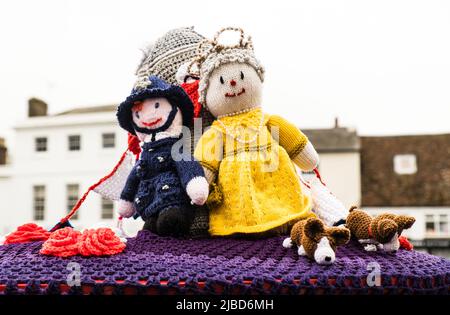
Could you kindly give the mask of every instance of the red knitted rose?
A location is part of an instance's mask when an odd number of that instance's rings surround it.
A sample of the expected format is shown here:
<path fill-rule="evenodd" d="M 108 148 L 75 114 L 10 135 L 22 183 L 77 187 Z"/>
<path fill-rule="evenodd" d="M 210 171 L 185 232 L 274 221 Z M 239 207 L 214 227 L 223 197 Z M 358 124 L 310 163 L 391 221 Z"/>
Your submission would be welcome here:
<path fill-rule="evenodd" d="M 79 240 L 78 246 L 78 250 L 81 255 L 86 256 L 97 256 L 112 255 L 120 253 L 125 249 L 126 245 L 116 235 L 111 229 L 107 228 L 101 228 L 97 229 L 89 229 L 84 231 Z"/>
<path fill-rule="evenodd" d="M 192 102 L 194 106 L 194 118 L 196 118 L 200 117 L 202 106 L 198 101 L 199 97 L 198 89 L 199 87 L 199 80 L 197 80 L 193 82 L 185 83 L 181 84 L 181 86 L 188 95 Z"/>
<path fill-rule="evenodd" d="M 39 226 L 33 223 L 29 223 L 18 227 L 16 231 L 8 235 L 5 239 L 4 244 L 24 243 L 38 241 L 44 241 L 48 239 L 51 233 Z"/>
<path fill-rule="evenodd" d="M 413 250 L 414 247 L 413 246 L 409 241 L 407 237 L 403 236 L 401 236 L 398 238 L 400 243 L 400 247 L 404 249 L 409 251 Z"/>
<path fill-rule="evenodd" d="M 137 156 L 141 153 L 141 149 L 139 139 L 135 136 L 129 133 L 128 136 L 128 148 L 133 154 Z"/>
<path fill-rule="evenodd" d="M 76 231 L 69 227 L 57 230 L 51 234 L 48 240 L 44 243 L 40 252 L 41 254 L 62 257 L 66 257 L 73 256 L 78 254 L 78 241 L 81 235 L 80 231 Z"/>

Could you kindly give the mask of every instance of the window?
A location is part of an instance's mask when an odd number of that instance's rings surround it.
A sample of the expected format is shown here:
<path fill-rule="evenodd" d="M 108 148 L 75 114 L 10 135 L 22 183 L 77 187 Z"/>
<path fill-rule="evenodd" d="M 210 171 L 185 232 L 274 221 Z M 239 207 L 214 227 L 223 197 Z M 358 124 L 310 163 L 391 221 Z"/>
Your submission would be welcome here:
<path fill-rule="evenodd" d="M 113 219 L 114 215 L 114 204 L 112 200 L 107 200 L 109 199 L 102 198 L 101 205 L 101 210 L 102 208 L 101 214 L 101 218 L 104 219 Z"/>
<path fill-rule="evenodd" d="M 45 137 L 37 137 L 39 138 L 35 138 L 35 151 L 38 152 L 46 152 L 47 150 L 47 138 Z"/>
<path fill-rule="evenodd" d="M 448 226 L 448 216 L 445 214 L 441 215 L 439 215 L 439 233 L 447 235 L 449 233 Z"/>
<path fill-rule="evenodd" d="M 431 215 L 426 215 L 426 232 L 428 236 L 448 236 L 449 234 L 449 216 L 446 214 L 442 214 L 438 215 L 430 214 Z"/>
<path fill-rule="evenodd" d="M 81 150 L 81 136 L 79 135 L 72 135 L 68 137 L 69 152 L 70 151 L 77 151 Z"/>
<path fill-rule="evenodd" d="M 434 215 L 426 215 L 426 233 L 429 234 L 434 234 L 436 230 L 435 225 L 434 219 Z"/>
<path fill-rule="evenodd" d="M 417 160 L 416 155 L 412 154 L 406 154 L 402 155 L 398 155 L 394 156 L 394 171 L 399 175 L 409 175 L 417 173 Z"/>
<path fill-rule="evenodd" d="M 103 148 L 114 148 L 115 146 L 115 134 L 113 133 L 106 133 L 102 135 L 102 138 Z"/>
<path fill-rule="evenodd" d="M 45 216 L 45 186 L 41 185 L 39 185 L 33 187 L 33 211 L 34 209 L 33 217 L 35 221 L 40 221 L 44 220 Z"/>
<path fill-rule="evenodd" d="M 77 184 L 70 184 L 68 185 L 67 186 L 67 213 L 69 213 L 73 208 L 76 204 L 79 198 L 79 185 Z M 72 217 L 71 219 L 75 220 L 78 219 L 78 212 L 76 212 Z"/>

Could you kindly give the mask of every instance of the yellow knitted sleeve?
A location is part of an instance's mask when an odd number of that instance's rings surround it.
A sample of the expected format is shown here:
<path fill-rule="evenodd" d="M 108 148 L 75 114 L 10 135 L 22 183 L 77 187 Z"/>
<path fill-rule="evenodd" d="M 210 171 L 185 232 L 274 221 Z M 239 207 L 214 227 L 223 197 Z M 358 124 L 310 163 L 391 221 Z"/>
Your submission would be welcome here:
<path fill-rule="evenodd" d="M 267 127 L 271 132 L 273 136 L 278 135 L 279 144 L 285 149 L 291 158 L 291 159 L 297 156 L 301 152 L 302 152 L 308 142 L 308 138 L 302 133 L 298 127 L 281 117 L 276 115 L 271 115 L 267 123 Z"/>
<path fill-rule="evenodd" d="M 215 128 L 211 128 L 204 132 L 198 143 L 194 152 L 194 156 L 200 163 L 204 167 L 216 174 L 218 171 L 220 163 L 223 157 L 223 150 L 222 133 Z"/>

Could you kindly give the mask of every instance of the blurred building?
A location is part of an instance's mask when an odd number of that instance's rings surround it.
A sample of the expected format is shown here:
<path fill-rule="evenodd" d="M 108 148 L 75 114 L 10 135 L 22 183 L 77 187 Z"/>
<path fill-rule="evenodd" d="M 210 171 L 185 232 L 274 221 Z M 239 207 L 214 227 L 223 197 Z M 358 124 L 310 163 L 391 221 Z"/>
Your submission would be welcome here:
<path fill-rule="evenodd" d="M 0 138 L 0 197 L 3 202 L 0 205 L 0 236 L 4 234 L 4 232 L 10 231 L 8 227 L 9 223 L 7 221 L 10 217 L 14 216 L 14 212 L 9 210 L 15 199 L 10 200 L 11 182 L 11 167 L 10 163 L 9 154 L 6 144 L 5 139 Z"/>
<path fill-rule="evenodd" d="M 356 131 L 346 128 L 340 127 L 336 121 L 335 127 L 330 129 L 325 129 L 303 130 L 320 155 L 320 164 L 318 168 L 325 182 L 330 189 L 346 206 L 359 205 L 361 197 L 361 181 L 360 158 L 360 140 Z"/>
<path fill-rule="evenodd" d="M 0 205 L 0 235 L 14 230 L 18 225 L 33 221 L 46 228 L 50 228 L 65 216 L 89 187 L 110 172 L 127 146 L 127 133 L 118 127 L 115 115 L 116 105 L 75 109 L 54 115 L 47 115 L 47 105 L 40 100 L 32 99 L 29 103 L 29 117 L 14 127 L 15 144 L 11 154 L 10 162 L 0 167 L 0 196 L 3 201 Z M 82 207 L 71 221 L 74 226 L 81 229 L 102 222 L 112 226 L 117 212 L 113 203 L 92 192 Z M 4 151 L 0 140 L 0 162 L 4 160 L 1 155 Z"/>
<path fill-rule="evenodd" d="M 7 161 L 7 148 L 5 143 L 5 139 L 1 138 L 0 139 L 0 165 L 6 165 Z"/>
<path fill-rule="evenodd" d="M 410 236 L 415 247 L 442 256 L 450 257 L 450 134 L 442 135 L 400 136 L 392 137 L 361 137 L 362 206 L 362 207 L 375 213 L 390 211 L 395 213 L 412 215 L 416 218 L 416 222 L 412 229 L 404 233 Z"/>

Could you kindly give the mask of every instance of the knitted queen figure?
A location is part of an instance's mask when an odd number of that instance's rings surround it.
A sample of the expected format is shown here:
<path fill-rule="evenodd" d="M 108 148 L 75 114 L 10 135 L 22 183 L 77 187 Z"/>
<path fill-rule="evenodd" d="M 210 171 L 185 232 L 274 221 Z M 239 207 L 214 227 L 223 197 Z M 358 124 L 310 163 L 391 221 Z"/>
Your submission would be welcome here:
<path fill-rule="evenodd" d="M 213 41 L 200 45 L 201 54 L 193 63 L 199 68 L 199 102 L 209 110 L 216 118 L 211 128 L 204 133 L 197 146 L 194 155 L 200 161 L 209 182 L 221 191 L 221 200 L 210 204 L 210 234 L 219 236 L 237 234 L 253 234 L 279 232 L 294 222 L 313 216 L 311 199 L 302 189 L 294 164 L 306 171 L 313 170 L 318 164 L 319 160 L 317 152 L 304 134 L 293 124 L 279 116 L 266 114 L 262 109 L 262 85 L 264 77 L 264 69 L 254 55 L 251 39 L 245 36 L 241 29 L 227 28 L 219 32 Z M 222 31 L 240 31 L 240 42 L 233 46 L 226 46 L 218 43 Z"/>
<path fill-rule="evenodd" d="M 151 75 L 138 81 L 129 97 L 119 106 L 117 114 L 120 126 L 138 137 L 143 144 L 140 158 L 136 163 L 129 176 L 120 197 L 119 210 L 120 215 L 127 218 L 141 216 L 146 223 L 144 228 L 161 235 L 183 236 L 187 234 L 194 214 L 193 205 L 203 205 L 208 197 L 209 189 L 202 167 L 192 156 L 189 150 L 190 146 L 182 145 L 183 125 L 189 125 L 193 117 L 193 106 L 188 96 L 181 87 L 169 84 L 155 76 Z"/>

